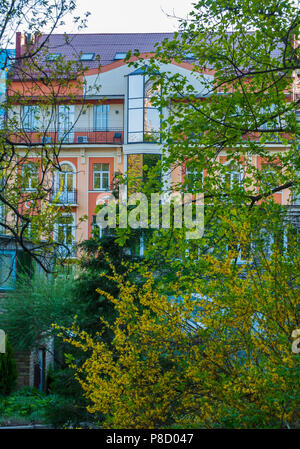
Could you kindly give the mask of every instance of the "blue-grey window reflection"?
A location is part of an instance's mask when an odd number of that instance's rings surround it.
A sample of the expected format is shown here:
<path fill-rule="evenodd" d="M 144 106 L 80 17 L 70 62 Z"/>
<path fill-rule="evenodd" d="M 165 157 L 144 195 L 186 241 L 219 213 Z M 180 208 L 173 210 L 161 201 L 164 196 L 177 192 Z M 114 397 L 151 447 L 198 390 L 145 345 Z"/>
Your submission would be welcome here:
<path fill-rule="evenodd" d="M 160 142 L 160 110 L 152 105 L 151 99 L 156 93 L 153 89 L 153 81 L 146 76 L 140 69 L 128 76 L 128 143 L 147 142 Z"/>

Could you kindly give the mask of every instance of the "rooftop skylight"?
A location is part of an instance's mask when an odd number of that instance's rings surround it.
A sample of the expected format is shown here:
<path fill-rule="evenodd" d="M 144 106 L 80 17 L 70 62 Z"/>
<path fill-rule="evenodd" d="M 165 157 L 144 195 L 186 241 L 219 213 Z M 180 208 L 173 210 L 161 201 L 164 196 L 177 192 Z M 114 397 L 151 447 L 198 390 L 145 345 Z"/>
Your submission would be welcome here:
<path fill-rule="evenodd" d="M 94 59 L 95 53 L 82 53 L 80 56 L 80 60 L 86 61 L 90 61 Z"/>
<path fill-rule="evenodd" d="M 116 52 L 115 56 L 114 57 L 115 60 L 120 60 L 125 58 L 127 54 L 127 52 Z"/>

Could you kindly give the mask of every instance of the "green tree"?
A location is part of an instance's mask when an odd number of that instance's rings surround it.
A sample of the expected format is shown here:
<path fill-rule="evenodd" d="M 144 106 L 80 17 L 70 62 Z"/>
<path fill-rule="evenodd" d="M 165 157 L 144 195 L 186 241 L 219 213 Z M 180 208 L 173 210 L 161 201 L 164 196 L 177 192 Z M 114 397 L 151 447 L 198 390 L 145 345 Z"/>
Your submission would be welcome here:
<path fill-rule="evenodd" d="M 192 12 L 173 39 L 158 45 L 156 53 L 146 64 L 142 58 L 132 64 L 141 66 L 154 83 L 152 104 L 169 112 L 162 119 L 162 171 L 168 173 L 189 163 L 191 176 L 171 188 L 181 193 L 188 189 L 191 193 L 204 192 L 205 206 L 205 231 L 202 239 L 186 240 L 187 227 L 155 230 L 140 270 L 144 283 L 129 282 L 117 272 L 109 280 L 118 282 L 120 297 L 106 296 L 115 306 L 117 317 L 113 324 L 106 324 L 114 336 L 111 346 L 99 335 L 89 335 L 75 326 L 72 334 L 61 333 L 65 339 L 90 355 L 82 366 L 73 365 L 90 405 L 88 411 L 106 414 L 106 426 L 129 428 L 176 426 L 252 428 L 299 428 L 299 356 L 291 351 L 292 332 L 299 327 L 299 234 L 288 207 L 279 205 L 274 193 L 291 191 L 299 193 L 299 134 L 295 112 L 300 101 L 293 94 L 293 74 L 299 67 L 299 47 L 294 39 L 299 35 L 299 3 L 291 1 L 219 1 L 203 0 L 196 3 Z M 186 57 L 192 63 L 190 77 L 168 72 L 161 63 L 175 62 L 181 64 Z M 192 87 L 191 77 L 197 80 L 201 88 Z M 126 241 L 123 230 L 119 235 L 120 244 Z"/>
<path fill-rule="evenodd" d="M 52 322 L 68 323 L 71 324 L 76 313 L 76 310 L 73 304 L 73 287 L 74 281 L 72 277 L 62 274 L 55 277 L 36 273 L 32 279 L 25 273 L 18 280 L 14 291 L 5 295 L 1 300 L 0 327 L 4 329 L 9 335 L 15 349 L 21 351 L 29 351 L 37 349 L 42 341 L 54 336 L 51 327 Z"/>
<path fill-rule="evenodd" d="M 235 264 L 239 252 L 233 247 L 226 258 L 211 254 L 204 255 L 197 261 L 182 261 L 173 279 L 158 279 L 145 267 L 142 285 L 133 284 L 117 273 L 107 278 L 117 283 L 121 294 L 116 298 L 107 293 L 107 298 L 114 305 L 117 316 L 113 324 L 105 323 L 114 336 L 110 344 L 99 335 L 93 336 L 75 326 L 69 331 L 62 329 L 60 335 L 68 342 L 88 356 L 82 365 L 73 360 L 72 367 L 89 403 L 88 410 L 91 414 L 105 414 L 104 425 L 109 428 L 158 428 L 175 426 L 181 428 L 299 428 L 299 354 L 293 353 L 291 333 L 300 325 L 297 307 L 299 300 L 299 242 L 292 232 L 290 246 L 283 251 L 279 240 L 272 245 L 272 254 L 267 254 L 264 239 L 254 241 L 257 247 L 245 253 L 243 264 Z M 238 241 L 243 240 L 245 249 L 250 247 L 250 226 L 241 228 L 233 219 L 228 228 Z"/>
<path fill-rule="evenodd" d="M 51 34 L 61 25 L 66 17 L 74 18 L 74 22 L 80 31 L 85 25 L 86 15 L 81 18 L 75 16 L 76 2 L 72 0 L 3 0 L 0 5 L 0 31 L 1 71 L 6 74 L 6 91 L 1 100 L 0 155 L 0 223 L 2 232 L 13 237 L 13 241 L 33 258 L 48 272 L 52 269 L 51 258 L 46 257 L 58 248 L 57 239 L 53 238 L 54 224 L 61 214 L 60 210 L 50 198 L 53 187 L 50 180 L 54 171 L 60 170 L 59 157 L 62 139 L 57 139 L 48 145 L 45 138 L 52 119 L 56 113 L 56 107 L 60 97 L 64 96 L 71 105 L 74 99 L 74 89 L 83 89 L 81 76 L 86 68 L 76 55 L 72 62 L 61 57 L 55 60 L 49 58 Z M 11 52 L 4 52 L 14 44 L 16 31 L 20 28 L 27 29 L 26 40 L 21 50 L 18 48 L 15 55 Z M 77 81 L 74 80 L 74 74 L 78 75 Z M 41 239 L 43 243 L 41 250 Z"/>
<path fill-rule="evenodd" d="M 119 274 L 126 272 L 126 265 L 132 259 L 130 255 L 126 254 L 126 250 L 115 242 L 115 236 L 107 235 L 99 239 L 97 236 L 78 245 L 81 251 L 81 256 L 79 260 L 79 270 L 77 279 L 74 282 L 74 292 L 73 303 L 76 308 L 77 322 L 80 327 L 94 334 L 100 331 L 102 327 L 101 321 L 99 319 L 100 316 L 112 323 L 115 317 L 114 308 L 104 295 L 97 290 L 109 291 L 113 296 L 118 296 L 119 290 L 117 284 L 112 281 L 107 279 L 107 275 L 112 275 L 110 263 L 114 263 Z"/>

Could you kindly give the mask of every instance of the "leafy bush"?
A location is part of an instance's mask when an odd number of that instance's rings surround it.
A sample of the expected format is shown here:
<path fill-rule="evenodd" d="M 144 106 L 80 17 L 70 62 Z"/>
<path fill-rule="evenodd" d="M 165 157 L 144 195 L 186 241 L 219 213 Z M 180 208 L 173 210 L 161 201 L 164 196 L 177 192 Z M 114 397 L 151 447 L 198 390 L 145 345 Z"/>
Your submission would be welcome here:
<path fill-rule="evenodd" d="M 49 277 L 36 273 L 31 280 L 26 274 L 20 275 L 15 290 L 11 293 L 6 294 L 1 300 L 0 328 L 4 328 L 9 335 L 15 350 L 26 351 L 31 350 L 39 346 L 41 339 L 45 339 L 53 335 L 51 324 L 55 322 L 65 325 L 73 322 L 73 317 L 77 313 L 72 300 L 73 284 L 74 282 L 71 276 L 63 275 L 55 277 L 53 276 Z"/>
<path fill-rule="evenodd" d="M 48 372 L 48 388 L 51 398 L 46 407 L 45 414 L 47 422 L 54 428 L 71 427 L 76 427 L 84 422 L 94 421 L 95 417 L 87 412 L 87 402 L 83 396 L 83 392 L 81 387 L 74 377 L 74 371 L 70 368 L 66 367 L 66 368 Z"/>
<path fill-rule="evenodd" d="M 13 418 L 13 422 L 20 419 L 27 423 L 40 422 L 45 422 L 45 409 L 52 397 L 34 388 L 28 387 L 20 389 L 9 396 L 0 398 L 0 415 L 5 423 L 9 418 Z"/>
<path fill-rule="evenodd" d="M 65 397 L 61 395 L 51 395 L 50 399 L 45 410 L 45 419 L 53 428 L 76 427 L 82 424 L 84 409 L 78 405 L 76 398 L 72 400 L 68 397 Z"/>

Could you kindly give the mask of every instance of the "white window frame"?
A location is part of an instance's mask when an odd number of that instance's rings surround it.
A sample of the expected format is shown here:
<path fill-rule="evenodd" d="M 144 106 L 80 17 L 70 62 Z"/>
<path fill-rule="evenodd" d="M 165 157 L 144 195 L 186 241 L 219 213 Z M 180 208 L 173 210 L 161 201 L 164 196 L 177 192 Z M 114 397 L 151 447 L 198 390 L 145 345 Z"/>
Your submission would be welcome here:
<path fill-rule="evenodd" d="M 71 228 L 71 232 L 72 240 L 71 244 L 64 242 L 62 244 L 68 247 L 72 257 L 72 248 L 73 246 L 76 242 L 76 214 L 74 213 L 66 213 L 61 215 L 61 217 L 72 217 L 72 223 L 70 224 Z M 58 237 L 59 235 L 59 227 L 63 226 L 67 226 L 69 224 L 56 223 L 55 224 L 54 232 L 55 230 L 55 238 L 54 240 L 59 243 Z M 66 234 L 64 234 L 65 236 L 66 238 Z"/>
<path fill-rule="evenodd" d="M 185 169 L 185 176 L 188 180 L 189 176 L 195 177 L 194 178 L 199 176 L 199 172 L 195 167 L 192 171 L 190 168 L 188 165 L 189 164 L 186 164 Z M 203 169 L 201 172 L 201 187 L 203 190 Z"/>
<path fill-rule="evenodd" d="M 94 131 L 99 132 L 103 131 L 107 131 L 109 128 L 109 121 L 110 105 L 108 104 L 102 104 L 98 105 L 94 105 L 93 112 L 93 121 Z"/>
<path fill-rule="evenodd" d="M 109 191 L 110 189 L 110 165 L 109 163 L 95 162 L 93 165 L 92 170 L 93 168 L 93 190 L 98 191 Z M 94 170 L 94 165 L 97 165 L 96 164 L 101 165 L 99 164 L 104 165 L 102 164 L 108 165 L 108 171 L 106 170 Z M 104 172 L 106 174 L 107 172 L 108 176 L 108 184 L 107 188 L 104 188 L 103 185 L 103 176 Z M 95 174 L 99 174 L 100 176 L 100 187 L 95 188 Z"/>
<path fill-rule="evenodd" d="M 35 105 L 24 105 L 23 108 L 23 112 L 22 123 L 24 131 L 28 132 L 32 132 L 40 130 L 39 129 L 39 120 L 40 110 L 39 106 Z"/>
<path fill-rule="evenodd" d="M 55 192 L 59 193 L 58 201 L 59 203 L 59 199 L 64 197 L 64 195 L 67 195 L 67 199 L 70 195 L 71 199 L 73 194 L 74 199 L 70 203 L 74 204 L 76 203 L 75 199 L 76 181 L 76 169 L 74 165 L 69 161 L 62 161 L 61 163 L 60 161 L 60 166 L 67 165 L 73 170 L 68 172 L 60 171 L 56 171 L 55 176 L 55 182 L 54 184 L 55 188 Z M 59 194 L 60 188 L 60 178 L 63 173 L 64 175 L 68 174 L 72 175 L 72 190 L 70 191 L 68 190 L 66 181 L 64 184 L 64 188 Z M 62 201 L 63 205 L 66 201 Z M 66 175 L 65 177 L 65 182 L 66 180 Z"/>
<path fill-rule="evenodd" d="M 222 178 L 221 176 L 223 186 L 226 181 L 226 176 L 229 176 L 230 178 L 230 189 L 234 188 L 233 187 L 234 176 L 237 174 L 238 176 L 238 185 L 240 186 L 242 182 L 244 174 L 243 173 L 243 169 L 242 165 L 237 165 L 231 161 L 228 161 L 224 163 L 224 166 L 228 166 L 232 165 L 231 169 L 226 174 L 222 174 Z"/>
<path fill-rule="evenodd" d="M 59 140 L 61 140 L 65 143 L 74 143 L 74 135 L 75 113 L 75 105 L 58 105 L 58 131 Z"/>
<path fill-rule="evenodd" d="M 29 162 L 25 164 L 23 164 L 22 169 L 22 176 L 25 176 L 24 170 L 26 166 L 30 165 L 36 167 L 37 171 L 36 176 L 37 174 L 36 180 L 37 178 L 37 184 L 39 181 L 39 168 L 37 164 L 33 162 Z M 33 186 L 33 180 L 34 180 L 32 176 L 29 176 L 26 181 L 27 183 L 28 181 L 28 186 L 25 187 L 25 191 L 36 191 L 36 187 Z"/>

